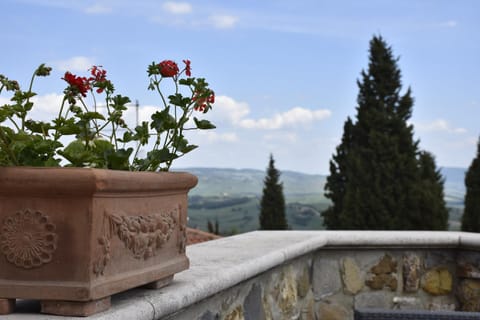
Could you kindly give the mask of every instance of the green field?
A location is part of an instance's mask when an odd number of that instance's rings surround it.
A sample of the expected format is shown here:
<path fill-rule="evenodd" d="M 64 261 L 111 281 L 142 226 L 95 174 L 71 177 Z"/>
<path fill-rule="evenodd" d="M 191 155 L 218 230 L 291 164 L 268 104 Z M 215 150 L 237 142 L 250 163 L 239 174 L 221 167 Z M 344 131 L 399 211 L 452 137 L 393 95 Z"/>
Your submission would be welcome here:
<path fill-rule="evenodd" d="M 246 232 L 258 229 L 259 225 L 258 219 L 260 204 L 260 198 L 256 196 L 242 197 L 234 197 L 230 196 L 220 197 L 216 196 L 209 197 L 194 196 L 190 198 L 188 226 L 206 230 L 208 221 L 214 222 L 218 219 L 219 225 L 220 233 L 226 235 Z M 296 230 L 308 230 L 323 229 L 320 213 L 329 205 L 325 202 L 299 202 L 297 197 L 290 199 L 286 198 L 287 204 L 287 218 L 290 228 Z M 304 199 L 316 199 L 312 194 L 307 197 L 300 197 Z M 318 198 L 322 198 L 319 194 Z"/>
<path fill-rule="evenodd" d="M 189 214 L 188 226 L 207 231 L 208 220 L 214 224 L 217 219 L 221 235 L 228 235 L 256 230 L 259 226 L 258 216 L 260 209 L 260 201 L 263 185 L 264 172 L 259 170 L 245 170 L 206 168 L 193 168 L 185 170 L 196 175 L 199 179 L 199 183 L 189 194 Z M 294 230 L 319 230 L 324 229 L 323 223 L 320 213 L 328 207 L 330 203 L 323 195 L 323 188 L 325 181 L 325 176 L 317 175 L 311 175 L 288 171 L 282 173 L 281 178 L 283 182 L 285 198 L 287 205 L 287 219 L 290 228 Z M 464 192 L 463 181 L 464 169 L 454 168 L 448 168 L 444 170 L 446 175 L 445 196 L 450 213 L 449 230 L 459 230 L 461 217 L 463 210 L 463 196 Z"/>

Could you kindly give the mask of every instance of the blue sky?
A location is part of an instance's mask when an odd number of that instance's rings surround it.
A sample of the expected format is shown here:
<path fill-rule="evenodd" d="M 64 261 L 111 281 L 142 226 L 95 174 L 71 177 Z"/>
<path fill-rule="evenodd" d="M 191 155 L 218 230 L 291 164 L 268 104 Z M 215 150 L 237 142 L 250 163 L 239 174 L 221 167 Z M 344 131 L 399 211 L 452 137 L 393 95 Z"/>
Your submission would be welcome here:
<path fill-rule="evenodd" d="M 279 170 L 294 170 L 309 173 L 328 173 L 328 163 L 341 137 L 346 116 L 354 117 L 358 90 L 356 82 L 368 62 L 368 44 L 373 35 L 381 34 L 399 59 L 404 89 L 411 86 L 415 102 L 411 121 L 421 148 L 434 153 L 439 166 L 468 167 L 475 154 L 480 128 L 480 1 L 404 0 L 325 1 L 309 0 L 220 1 L 216 0 L 193 1 L 121 0 L 1 0 L 0 5 L 0 19 L 3 27 L 0 36 L 0 73 L 27 84 L 34 69 L 42 62 L 54 67 L 53 75 L 34 84 L 38 94 L 36 111 L 44 117 L 55 113 L 65 83 L 61 79 L 66 69 L 82 75 L 92 64 L 103 65 L 119 93 L 139 100 L 143 119 L 160 101 L 147 88 L 146 67 L 153 61 L 191 59 L 193 76 L 205 76 L 216 93 L 217 101 L 209 117 L 217 126 L 217 130 L 191 134 L 190 140 L 201 147 L 177 162 L 176 168 L 194 166 L 266 169 L 269 154 L 273 153 Z M 0 97 L 0 105 L 7 97 Z"/>

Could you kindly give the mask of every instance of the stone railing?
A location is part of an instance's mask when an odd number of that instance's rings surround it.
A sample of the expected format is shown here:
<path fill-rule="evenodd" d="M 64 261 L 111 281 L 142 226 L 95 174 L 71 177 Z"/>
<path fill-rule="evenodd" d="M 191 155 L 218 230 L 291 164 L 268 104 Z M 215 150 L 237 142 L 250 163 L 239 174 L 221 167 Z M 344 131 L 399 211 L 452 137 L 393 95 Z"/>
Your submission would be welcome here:
<path fill-rule="evenodd" d="M 268 231 L 248 233 L 190 246 L 187 251 L 191 264 L 190 269 L 176 275 L 172 284 L 159 290 L 135 289 L 112 297 L 112 308 L 105 312 L 91 316 L 87 319 L 191 319 L 204 320 L 225 319 L 229 320 L 246 319 L 331 319 L 346 320 L 353 319 L 353 310 L 367 308 L 433 310 L 455 310 L 480 311 L 480 235 L 455 232 L 321 231 Z M 14 314 L 3 316 L 2 319 L 72 319 L 39 314 L 36 303 L 31 301 L 20 301 Z"/>

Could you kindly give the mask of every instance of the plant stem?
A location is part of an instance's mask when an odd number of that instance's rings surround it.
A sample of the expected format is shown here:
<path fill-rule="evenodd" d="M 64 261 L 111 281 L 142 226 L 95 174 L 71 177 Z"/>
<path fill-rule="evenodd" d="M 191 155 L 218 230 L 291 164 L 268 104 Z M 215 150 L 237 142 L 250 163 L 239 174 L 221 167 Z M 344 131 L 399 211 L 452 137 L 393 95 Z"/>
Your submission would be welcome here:
<path fill-rule="evenodd" d="M 36 69 L 32 76 L 30 81 L 29 88 L 27 92 L 29 94 L 27 98 L 27 100 L 25 104 L 28 104 L 30 99 L 30 95 L 32 91 L 33 85 L 34 80 L 36 75 Z M 23 110 L 23 112 L 21 112 L 21 118 L 20 116 L 21 122 L 21 130 L 23 131 L 25 127 L 25 119 L 27 114 L 26 110 Z"/>

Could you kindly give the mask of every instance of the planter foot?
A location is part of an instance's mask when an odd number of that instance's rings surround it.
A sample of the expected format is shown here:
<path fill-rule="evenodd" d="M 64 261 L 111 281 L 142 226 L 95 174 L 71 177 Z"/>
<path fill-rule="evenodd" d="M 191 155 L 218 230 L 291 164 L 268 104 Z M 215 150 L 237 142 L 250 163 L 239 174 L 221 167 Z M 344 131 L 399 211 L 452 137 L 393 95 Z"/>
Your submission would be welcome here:
<path fill-rule="evenodd" d="M 111 304 L 110 296 L 96 300 L 83 302 L 77 301 L 46 300 L 41 301 L 41 312 L 51 314 L 66 316 L 87 316 L 104 311 L 110 308 Z"/>
<path fill-rule="evenodd" d="M 13 313 L 14 309 L 15 309 L 16 299 L 4 299 L 0 298 L 0 315 L 4 315 L 8 314 Z"/>
<path fill-rule="evenodd" d="M 145 285 L 145 288 L 152 289 L 159 289 L 168 285 L 172 282 L 173 278 L 173 275 L 166 277 L 157 281 L 152 282 Z"/>

